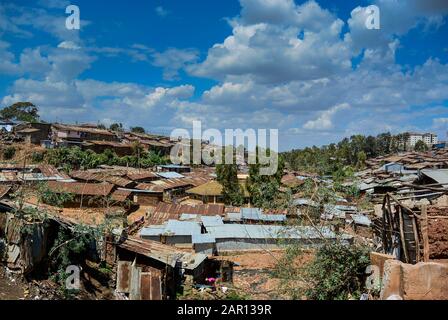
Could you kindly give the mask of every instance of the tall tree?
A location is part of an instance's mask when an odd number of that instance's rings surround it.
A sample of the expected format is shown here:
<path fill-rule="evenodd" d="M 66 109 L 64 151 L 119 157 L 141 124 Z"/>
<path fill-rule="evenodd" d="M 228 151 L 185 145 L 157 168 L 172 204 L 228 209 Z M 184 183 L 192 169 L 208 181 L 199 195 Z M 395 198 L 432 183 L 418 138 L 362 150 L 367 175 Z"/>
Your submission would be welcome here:
<path fill-rule="evenodd" d="M 12 120 L 30 122 L 38 122 L 40 117 L 38 113 L 38 109 L 33 103 L 29 102 L 17 102 L 1 110 L 0 111 L 0 118 L 6 120 Z"/>
<path fill-rule="evenodd" d="M 247 180 L 247 188 L 249 192 L 252 204 L 258 207 L 267 208 L 272 208 L 277 205 L 277 201 L 280 197 L 279 190 L 284 169 L 283 157 L 279 157 L 277 171 L 272 175 L 260 175 L 260 169 L 262 165 L 260 164 L 257 155 L 256 163 L 249 166 L 249 176 Z M 268 156 L 272 155 L 272 151 L 268 150 Z"/>
<path fill-rule="evenodd" d="M 217 181 L 223 186 L 222 195 L 226 204 L 230 205 L 234 205 L 238 206 L 244 204 L 244 197 L 242 188 L 239 183 L 237 175 L 237 166 L 234 162 L 234 164 L 218 164 L 216 167 Z"/>

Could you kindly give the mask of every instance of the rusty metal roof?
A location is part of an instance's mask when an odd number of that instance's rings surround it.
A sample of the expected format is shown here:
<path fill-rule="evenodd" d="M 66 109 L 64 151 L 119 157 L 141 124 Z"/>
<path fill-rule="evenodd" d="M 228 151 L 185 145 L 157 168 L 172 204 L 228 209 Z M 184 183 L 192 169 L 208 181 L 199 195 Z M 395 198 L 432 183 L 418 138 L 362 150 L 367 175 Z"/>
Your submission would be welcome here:
<path fill-rule="evenodd" d="M 102 129 L 94 128 L 89 128 L 71 125 L 59 124 L 54 124 L 51 126 L 57 130 L 66 131 L 71 131 L 86 132 L 95 134 L 111 136 L 115 136 L 116 134 L 110 131 Z"/>
<path fill-rule="evenodd" d="M 113 192 L 111 196 L 113 201 L 123 202 L 127 200 L 128 198 L 132 193 L 131 191 L 127 190 L 117 190 Z"/>
<path fill-rule="evenodd" d="M 155 172 L 149 171 L 146 171 L 142 172 L 131 172 L 126 175 L 130 180 L 141 180 L 151 178 L 158 178 L 158 176 Z"/>
<path fill-rule="evenodd" d="M 79 180 L 88 181 L 107 182 L 122 187 L 126 187 L 132 184 L 134 182 L 128 179 L 118 176 L 121 174 L 113 171 L 100 171 L 96 172 L 86 171 L 76 171 L 71 173 L 71 177 Z"/>
<path fill-rule="evenodd" d="M 154 192 L 163 192 L 163 191 L 177 188 L 190 186 L 192 185 L 190 181 L 186 181 L 186 180 L 182 178 L 183 179 L 166 179 L 153 181 L 149 183 L 141 183 L 136 186 L 137 189 L 146 190 Z"/>
<path fill-rule="evenodd" d="M 179 261 L 181 263 L 183 268 L 190 270 L 194 270 L 208 257 L 204 254 L 198 254 L 182 251 L 172 246 L 162 244 L 159 242 L 133 237 L 129 237 L 123 242 L 117 246 L 129 251 L 137 253 L 171 266 L 171 267 L 175 267 Z"/>
<path fill-rule="evenodd" d="M 11 190 L 11 186 L 4 185 L 0 185 L 0 199 L 6 195 L 7 195 L 10 190 Z"/>
<path fill-rule="evenodd" d="M 171 219 L 178 219 L 180 215 L 185 213 L 190 214 L 195 214 L 207 216 L 217 216 L 215 215 L 224 216 L 224 205 L 220 204 L 210 204 L 190 205 L 172 204 L 160 202 L 154 210 L 148 219 L 148 225 L 156 224 L 160 224 Z"/>
<path fill-rule="evenodd" d="M 114 188 L 114 185 L 107 183 L 89 183 L 71 182 L 49 181 L 48 186 L 50 190 L 56 193 L 62 193 L 62 192 L 80 195 L 101 196 L 108 196 Z"/>

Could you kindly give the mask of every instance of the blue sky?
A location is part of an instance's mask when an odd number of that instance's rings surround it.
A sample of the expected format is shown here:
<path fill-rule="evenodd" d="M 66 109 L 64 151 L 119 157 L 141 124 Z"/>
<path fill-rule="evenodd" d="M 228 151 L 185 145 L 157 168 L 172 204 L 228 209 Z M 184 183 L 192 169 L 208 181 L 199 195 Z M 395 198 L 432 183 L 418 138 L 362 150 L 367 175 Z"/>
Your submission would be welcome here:
<path fill-rule="evenodd" d="M 353 134 L 376 134 L 386 131 L 396 133 L 407 130 L 436 132 L 444 140 L 448 128 L 448 3 L 443 0 L 304 1 L 282 0 L 183 0 L 85 1 L 45 0 L 35 1 L 7 0 L 0 3 L 0 106 L 6 106 L 18 101 L 30 101 L 39 106 L 42 118 L 47 121 L 121 123 L 127 126 L 143 126 L 149 131 L 168 134 L 175 128 L 191 128 L 193 120 L 201 120 L 203 127 L 222 129 L 272 128 L 279 129 L 280 150 L 330 143 Z M 79 31 L 65 29 L 66 8 L 71 3 L 80 8 L 81 26 Z M 380 30 L 370 30 L 365 27 L 366 9 L 370 4 L 380 8 Z"/>

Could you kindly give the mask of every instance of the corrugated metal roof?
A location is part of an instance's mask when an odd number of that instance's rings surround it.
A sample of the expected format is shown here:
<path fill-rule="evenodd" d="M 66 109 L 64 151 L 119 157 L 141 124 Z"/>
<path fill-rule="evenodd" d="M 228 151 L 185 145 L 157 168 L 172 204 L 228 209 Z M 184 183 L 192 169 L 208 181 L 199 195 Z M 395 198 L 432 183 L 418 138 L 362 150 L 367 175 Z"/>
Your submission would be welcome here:
<path fill-rule="evenodd" d="M 176 172 L 158 172 L 157 175 L 163 178 L 168 179 L 173 179 L 184 178 L 185 176 Z"/>
<path fill-rule="evenodd" d="M 193 235 L 192 236 L 192 242 L 193 244 L 214 243 L 216 242 L 216 240 L 212 235 L 208 234 L 195 234 Z"/>
<path fill-rule="evenodd" d="M 224 224 L 223 220 L 221 216 L 200 216 L 201 221 L 204 226 L 206 227 L 213 226 L 222 225 Z"/>
<path fill-rule="evenodd" d="M 109 195 L 114 187 L 114 185 L 107 183 L 87 183 L 71 182 L 49 181 L 47 185 L 51 191 L 58 193 L 62 193 L 62 192 L 75 194 L 82 195 L 101 196 L 105 196 Z"/>
<path fill-rule="evenodd" d="M 264 214 L 261 209 L 257 208 L 242 208 L 241 211 L 241 218 L 244 220 L 264 221 L 269 222 L 279 222 L 286 221 L 286 215 L 280 214 Z"/>
<path fill-rule="evenodd" d="M 428 170 L 427 171 L 426 169 L 421 171 L 424 175 L 432 179 L 438 183 L 443 184 L 448 184 L 448 169 Z"/>
<path fill-rule="evenodd" d="M 364 215 L 358 214 L 351 214 L 351 216 L 355 224 L 360 225 L 369 226 L 371 225 L 371 221 L 370 218 Z"/>
<path fill-rule="evenodd" d="M 11 187 L 9 186 L 4 185 L 0 185 L 0 200 L 3 197 L 8 194 L 8 193 L 11 189 Z"/>
<path fill-rule="evenodd" d="M 172 234 L 180 236 L 183 235 L 191 235 L 201 233 L 201 227 L 198 222 L 186 221 L 173 220 L 169 220 L 164 231 L 164 234 Z"/>
<path fill-rule="evenodd" d="M 125 201 L 131 196 L 132 192 L 128 190 L 123 190 L 119 189 L 114 191 L 111 196 L 112 200 L 120 202 L 124 202 Z"/>
<path fill-rule="evenodd" d="M 290 238 L 299 239 L 317 239 L 321 238 L 321 234 L 328 239 L 333 239 L 337 238 L 336 234 L 328 227 L 324 227 L 320 228 L 320 232 L 313 227 L 309 226 L 301 226 L 293 227 L 270 225 L 255 225 L 233 224 L 225 224 L 220 226 L 213 226 L 206 229 L 208 233 L 217 239 L 232 239 L 239 238 L 262 239 L 286 239 Z M 350 238 L 350 235 L 343 235 L 343 238 Z"/>
<path fill-rule="evenodd" d="M 130 237 L 125 241 L 117 246 L 118 247 L 137 253 L 156 260 L 168 265 L 175 267 L 179 261 L 184 269 L 195 270 L 207 257 L 205 254 L 185 252 L 177 249 L 173 246 L 165 245 L 155 241 L 148 240 Z"/>

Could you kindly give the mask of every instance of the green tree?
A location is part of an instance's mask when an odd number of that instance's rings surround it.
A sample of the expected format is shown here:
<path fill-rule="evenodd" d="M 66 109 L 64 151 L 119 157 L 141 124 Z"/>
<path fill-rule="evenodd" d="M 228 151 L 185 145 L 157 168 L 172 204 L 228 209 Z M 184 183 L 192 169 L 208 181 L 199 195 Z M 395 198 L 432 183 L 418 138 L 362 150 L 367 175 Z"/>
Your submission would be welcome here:
<path fill-rule="evenodd" d="M 244 202 L 244 197 L 242 188 L 239 183 L 237 175 L 237 164 L 218 164 L 216 167 L 217 181 L 223 186 L 222 195 L 226 204 L 230 205 L 241 206 Z"/>
<path fill-rule="evenodd" d="M 116 132 L 122 132 L 124 131 L 122 123 L 114 123 L 110 125 L 109 129 Z"/>
<path fill-rule="evenodd" d="M 143 134 L 145 133 L 145 129 L 142 127 L 139 126 L 135 127 L 131 127 L 131 132 L 136 133 Z"/>
<path fill-rule="evenodd" d="M 249 166 L 249 176 L 247 180 L 247 188 L 249 192 L 252 205 L 263 208 L 269 208 L 278 207 L 281 198 L 279 190 L 284 169 L 284 161 L 280 156 L 279 158 L 277 170 L 274 175 L 260 175 L 260 169 L 262 166 L 259 161 L 258 156 L 258 147 L 257 150 L 256 163 Z M 270 156 L 272 152 L 267 149 L 267 156 Z"/>
<path fill-rule="evenodd" d="M 414 147 L 414 150 L 418 152 L 424 152 L 429 150 L 429 148 L 424 141 L 420 140 L 418 141 L 417 141 Z"/>
<path fill-rule="evenodd" d="M 358 169 L 363 169 L 365 167 L 365 163 L 367 159 L 367 156 L 365 152 L 363 151 L 359 151 L 357 154 L 357 165 L 356 165 Z"/>
<path fill-rule="evenodd" d="M 11 105 L 0 110 L 0 119 L 11 120 L 30 122 L 38 122 L 39 120 L 38 108 L 30 102 L 18 102 Z"/>

